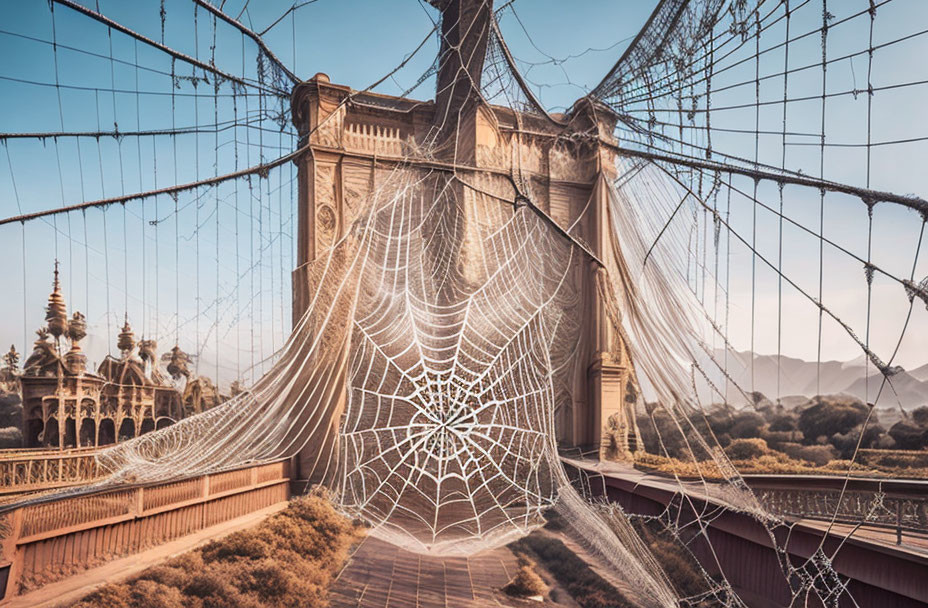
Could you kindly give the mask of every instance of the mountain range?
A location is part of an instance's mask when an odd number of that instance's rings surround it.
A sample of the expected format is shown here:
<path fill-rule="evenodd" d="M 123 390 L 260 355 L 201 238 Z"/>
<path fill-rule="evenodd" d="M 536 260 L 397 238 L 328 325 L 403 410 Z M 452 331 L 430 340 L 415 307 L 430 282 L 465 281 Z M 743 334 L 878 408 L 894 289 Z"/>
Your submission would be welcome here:
<path fill-rule="evenodd" d="M 784 401 L 789 397 L 811 397 L 818 394 L 847 394 L 866 402 L 873 402 L 877 397 L 883 379 L 882 375 L 871 363 L 868 367 L 863 357 L 844 362 L 834 361 L 811 362 L 792 357 L 780 356 L 772 355 L 761 355 L 748 351 L 740 352 L 728 351 L 727 367 L 729 378 L 747 393 L 758 391 L 771 400 L 776 400 L 778 396 Z M 885 386 L 879 398 L 879 407 L 900 406 L 907 410 L 928 404 L 928 363 L 914 369 L 901 371 L 890 378 L 892 386 Z M 711 381 L 720 388 L 726 384 L 725 376 L 712 364 L 708 362 L 703 367 L 706 371 L 715 368 L 715 372 L 710 374 Z M 742 395 L 729 381 L 728 399 L 735 402 Z M 720 364 L 725 362 L 725 351 L 716 351 L 715 358 Z M 708 387 L 704 382 L 699 392 L 705 390 L 708 394 Z"/>

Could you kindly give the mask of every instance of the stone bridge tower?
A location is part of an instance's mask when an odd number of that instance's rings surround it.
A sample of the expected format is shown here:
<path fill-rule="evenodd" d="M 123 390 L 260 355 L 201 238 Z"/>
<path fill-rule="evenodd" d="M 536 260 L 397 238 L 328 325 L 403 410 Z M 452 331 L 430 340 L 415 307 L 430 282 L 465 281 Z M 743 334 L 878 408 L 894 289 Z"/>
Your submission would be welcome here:
<path fill-rule="evenodd" d="M 299 208 L 297 266 L 292 275 L 294 326 L 306 310 L 309 292 L 307 264 L 343 236 L 358 213 L 362 200 L 400 163 L 434 163 L 435 159 L 417 159 L 411 151 L 425 142 L 438 147 L 438 157 L 454 164 L 458 171 L 511 174 L 514 168 L 529 187 L 536 205 L 564 230 L 576 222 L 575 232 L 614 276 L 617 270 L 611 246 L 608 210 L 608 184 L 615 178 L 614 149 L 604 143 L 612 142 L 616 116 L 607 108 L 584 97 L 570 111 L 551 120 L 539 113 L 519 113 L 509 108 L 487 105 L 473 85 L 480 82 L 492 17 L 492 2 L 481 0 L 429 0 L 443 12 L 442 43 L 435 102 L 427 102 L 351 90 L 321 73 L 295 87 L 292 102 L 293 121 L 309 151 L 298 158 Z M 641 445 L 634 415 L 633 379 L 626 349 L 611 324 L 595 283 L 599 263 L 585 259 L 577 268 L 573 282 L 579 296 L 578 314 L 582 319 L 582 343 L 570 397 L 564 395 L 555 418 L 560 445 L 595 448 L 604 459 L 626 459 Z"/>

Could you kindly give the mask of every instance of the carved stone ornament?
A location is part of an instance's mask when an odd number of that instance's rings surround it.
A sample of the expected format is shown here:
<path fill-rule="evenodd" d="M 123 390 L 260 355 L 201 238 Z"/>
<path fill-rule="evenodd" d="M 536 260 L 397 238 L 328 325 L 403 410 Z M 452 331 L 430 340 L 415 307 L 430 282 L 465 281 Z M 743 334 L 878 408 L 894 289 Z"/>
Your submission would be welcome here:
<path fill-rule="evenodd" d="M 335 230 L 336 226 L 336 219 L 334 211 L 330 205 L 322 205 L 319 209 L 319 226 L 326 232 L 331 232 Z"/>

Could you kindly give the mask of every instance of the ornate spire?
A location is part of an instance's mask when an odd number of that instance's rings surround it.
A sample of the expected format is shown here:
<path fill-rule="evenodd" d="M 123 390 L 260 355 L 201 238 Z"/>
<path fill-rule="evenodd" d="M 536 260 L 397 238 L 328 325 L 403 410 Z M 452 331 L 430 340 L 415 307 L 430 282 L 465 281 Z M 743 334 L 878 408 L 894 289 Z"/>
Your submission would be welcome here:
<path fill-rule="evenodd" d="M 179 380 L 182 376 L 188 378 L 189 378 L 190 374 L 188 366 L 189 357 L 181 350 L 179 346 L 175 345 L 171 350 L 171 357 L 167 370 L 174 380 Z"/>
<path fill-rule="evenodd" d="M 117 346 L 121 352 L 124 358 L 126 358 L 130 355 L 136 344 L 134 334 L 128 321 L 128 317 L 126 312 L 124 325 L 121 332 L 118 337 Z"/>
<path fill-rule="evenodd" d="M 68 321 L 65 300 L 60 289 L 58 261 L 56 259 L 54 273 L 53 290 L 49 296 L 45 319 L 47 323 L 49 333 L 57 340 L 62 335 L 66 333 L 68 329 Z"/>
<path fill-rule="evenodd" d="M 11 345 L 9 352 L 2 357 L 4 365 L 0 370 L 0 393 L 7 392 L 18 392 L 20 388 L 19 383 L 19 363 L 20 357 L 19 353 L 15 350 L 15 346 Z"/>
<path fill-rule="evenodd" d="M 3 361 L 6 368 L 12 371 L 18 371 L 18 366 L 20 359 L 20 354 L 15 350 L 15 345 L 11 345 L 9 352 L 3 356 Z"/>

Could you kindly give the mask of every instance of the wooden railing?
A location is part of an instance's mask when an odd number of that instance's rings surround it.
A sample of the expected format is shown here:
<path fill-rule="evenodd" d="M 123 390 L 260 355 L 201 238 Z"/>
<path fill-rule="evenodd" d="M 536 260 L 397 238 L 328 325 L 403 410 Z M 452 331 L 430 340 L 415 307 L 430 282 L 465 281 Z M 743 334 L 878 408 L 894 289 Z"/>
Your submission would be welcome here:
<path fill-rule="evenodd" d="M 99 477 L 95 458 L 96 448 L 77 448 L 79 449 L 59 450 L 38 449 L 32 450 L 0 451 L 0 495 L 14 494 L 88 483 Z"/>
<path fill-rule="evenodd" d="M 138 552 L 287 500 L 289 496 L 289 461 L 282 460 L 194 478 L 159 484 L 141 485 L 72 496 L 48 497 L 41 502 L 13 508 L 0 508 L 0 604 L 6 599 L 119 557 Z"/>

